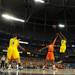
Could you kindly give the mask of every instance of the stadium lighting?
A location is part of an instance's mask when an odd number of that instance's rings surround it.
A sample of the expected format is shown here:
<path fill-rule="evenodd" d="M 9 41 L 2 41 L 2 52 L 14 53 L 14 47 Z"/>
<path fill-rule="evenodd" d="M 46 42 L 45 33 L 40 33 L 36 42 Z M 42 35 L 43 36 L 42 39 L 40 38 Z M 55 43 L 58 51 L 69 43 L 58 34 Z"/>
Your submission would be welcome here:
<path fill-rule="evenodd" d="M 57 25 L 61 28 L 64 28 L 66 26 L 62 24 Z"/>
<path fill-rule="evenodd" d="M 2 14 L 1 16 L 6 19 L 8 20 L 12 20 L 21 22 L 25 22 L 25 20 L 17 18 L 8 14 Z"/>
<path fill-rule="evenodd" d="M 45 3 L 45 1 L 43 0 L 34 0 L 35 2 L 40 3 Z"/>

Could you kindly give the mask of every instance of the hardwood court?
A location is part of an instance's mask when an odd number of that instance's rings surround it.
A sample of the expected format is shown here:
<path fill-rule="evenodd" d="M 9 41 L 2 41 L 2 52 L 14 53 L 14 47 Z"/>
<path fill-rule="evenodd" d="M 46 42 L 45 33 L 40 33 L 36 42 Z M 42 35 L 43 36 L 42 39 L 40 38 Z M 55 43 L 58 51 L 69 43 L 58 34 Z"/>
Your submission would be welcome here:
<path fill-rule="evenodd" d="M 0 75 L 51 75 L 49 74 L 54 75 L 58 75 L 56 74 L 62 75 L 60 74 L 65 75 L 70 75 L 74 74 L 75 75 L 75 69 L 59 69 L 55 70 L 49 69 L 42 70 L 44 69 L 30 69 L 16 70 L 17 69 L 6 70 L 8 69 L 4 70 L 0 69 Z"/>

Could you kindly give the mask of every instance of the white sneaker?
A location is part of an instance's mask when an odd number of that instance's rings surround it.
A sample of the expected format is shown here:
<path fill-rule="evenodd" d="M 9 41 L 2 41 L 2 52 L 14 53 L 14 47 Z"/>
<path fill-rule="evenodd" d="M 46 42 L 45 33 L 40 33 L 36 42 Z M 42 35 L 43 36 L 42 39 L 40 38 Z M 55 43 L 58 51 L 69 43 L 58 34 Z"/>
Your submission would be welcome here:
<path fill-rule="evenodd" d="M 20 70 L 23 69 L 23 66 L 20 66 L 19 68 Z"/>
<path fill-rule="evenodd" d="M 17 71 L 19 69 L 19 65 L 17 65 Z"/>
<path fill-rule="evenodd" d="M 11 68 L 11 65 L 9 65 L 8 70 L 12 69 Z"/>
<path fill-rule="evenodd" d="M 44 71 L 45 67 L 44 65 L 42 69 L 43 69 Z"/>
<path fill-rule="evenodd" d="M 53 70 L 56 70 L 56 66 L 54 64 L 52 67 Z"/>
<path fill-rule="evenodd" d="M 60 61 L 56 63 L 62 63 L 64 61 L 60 60 Z"/>

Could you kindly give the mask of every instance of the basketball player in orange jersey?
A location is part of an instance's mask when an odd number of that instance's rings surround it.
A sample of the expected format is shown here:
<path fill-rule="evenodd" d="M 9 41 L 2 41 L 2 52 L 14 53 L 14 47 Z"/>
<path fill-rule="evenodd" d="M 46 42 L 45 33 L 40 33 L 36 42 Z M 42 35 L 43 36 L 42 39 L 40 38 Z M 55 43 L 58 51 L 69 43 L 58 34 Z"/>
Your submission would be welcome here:
<path fill-rule="evenodd" d="M 51 43 L 47 46 L 48 50 L 45 62 L 45 65 L 43 66 L 43 70 L 46 66 L 47 68 L 47 64 L 49 60 L 52 64 L 52 68 L 55 69 L 56 69 L 54 62 L 55 62 L 54 49 L 56 40 L 58 36 L 59 35 L 57 35 L 52 43 Z"/>

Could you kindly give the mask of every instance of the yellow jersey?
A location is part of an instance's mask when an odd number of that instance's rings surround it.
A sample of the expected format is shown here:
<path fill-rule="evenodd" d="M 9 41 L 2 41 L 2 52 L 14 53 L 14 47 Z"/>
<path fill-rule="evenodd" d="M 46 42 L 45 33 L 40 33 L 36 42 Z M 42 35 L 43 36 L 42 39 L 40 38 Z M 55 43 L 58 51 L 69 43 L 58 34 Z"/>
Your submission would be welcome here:
<path fill-rule="evenodd" d="M 65 53 L 66 49 L 66 40 L 61 40 L 60 52 L 61 53 Z"/>

